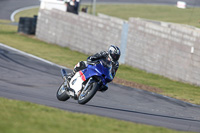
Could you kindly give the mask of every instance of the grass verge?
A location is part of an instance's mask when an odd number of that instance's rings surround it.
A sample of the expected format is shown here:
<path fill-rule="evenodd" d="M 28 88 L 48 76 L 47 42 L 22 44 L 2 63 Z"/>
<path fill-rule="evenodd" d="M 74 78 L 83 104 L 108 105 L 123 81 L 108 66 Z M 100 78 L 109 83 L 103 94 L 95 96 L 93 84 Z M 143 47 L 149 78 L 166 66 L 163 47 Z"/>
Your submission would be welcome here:
<path fill-rule="evenodd" d="M 39 6 L 38 8 L 34 8 L 25 10 L 17 13 L 14 17 L 15 21 L 18 22 L 19 22 L 19 18 L 22 17 L 33 17 L 34 15 L 38 15 Z"/>
<path fill-rule="evenodd" d="M 160 5 L 146 5 L 136 4 L 132 4 L 120 5 L 122 4 L 114 5 L 109 5 L 111 4 L 103 5 L 99 4 L 97 5 L 96 6 L 96 11 L 97 13 L 101 13 L 116 17 L 127 20 L 131 17 L 136 17 L 148 19 L 153 20 L 163 21 L 189 25 L 194 26 L 200 28 L 200 19 L 199 15 L 200 9 L 199 7 L 192 7 L 184 9 L 177 8 L 176 6 Z M 37 15 L 38 11 L 39 8 L 32 8 L 34 9 L 29 9 L 18 13 L 15 15 L 15 19 L 18 23 L 19 20 L 19 17 L 33 17 L 33 15 Z M 82 7 L 80 8 L 88 6 L 89 8 L 88 12 L 91 13 L 91 6 L 86 5 L 82 5 Z"/>
<path fill-rule="evenodd" d="M 99 117 L 99 116 L 68 112 L 53 108 L 35 104 L 32 103 L 13 100 L 9 100 L 4 98 L 0 98 L 0 107 L 1 105 L 0 112 L 0 119 L 1 117 L 0 126 L 0 131 L 3 133 L 48 133 L 59 133 L 63 132 L 70 133 L 79 133 L 77 132 L 86 133 L 133 133 L 131 132 L 138 133 L 179 133 L 178 131 L 170 130 L 165 128 L 149 126 L 140 124 L 134 124 L 130 122 L 127 122 L 104 117 Z"/>
<path fill-rule="evenodd" d="M 112 5 L 106 4 L 108 5 L 97 5 L 96 7 L 96 11 L 97 13 L 101 13 L 116 17 L 121 18 L 127 20 L 131 17 L 136 17 L 154 20 L 169 22 L 184 24 L 191 25 L 196 27 L 200 27 L 200 19 L 199 15 L 200 9 L 199 7 L 192 7 L 184 9 L 177 8 L 176 6 L 161 5 L 135 4 L 130 4 L 122 5 L 120 4 L 116 5 Z"/>

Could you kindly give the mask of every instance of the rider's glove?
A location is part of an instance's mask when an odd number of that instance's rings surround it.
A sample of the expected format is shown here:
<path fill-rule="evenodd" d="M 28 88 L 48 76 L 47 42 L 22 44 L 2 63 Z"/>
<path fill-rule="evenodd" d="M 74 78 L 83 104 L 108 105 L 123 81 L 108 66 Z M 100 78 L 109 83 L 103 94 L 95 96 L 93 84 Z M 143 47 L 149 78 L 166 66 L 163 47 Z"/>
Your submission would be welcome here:
<path fill-rule="evenodd" d="M 93 61 L 91 56 L 87 58 L 87 62 L 92 62 Z"/>

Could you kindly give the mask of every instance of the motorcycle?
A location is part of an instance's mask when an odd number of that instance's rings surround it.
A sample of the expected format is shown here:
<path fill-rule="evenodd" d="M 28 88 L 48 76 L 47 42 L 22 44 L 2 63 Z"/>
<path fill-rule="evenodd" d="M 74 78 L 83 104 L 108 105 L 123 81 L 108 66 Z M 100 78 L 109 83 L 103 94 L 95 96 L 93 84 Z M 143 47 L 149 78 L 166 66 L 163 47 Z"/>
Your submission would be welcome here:
<path fill-rule="evenodd" d="M 67 73 L 65 69 L 61 69 L 61 73 L 64 80 L 64 81 L 58 89 L 57 92 L 57 99 L 61 101 L 65 101 L 69 99 L 70 98 L 72 98 L 79 101 L 77 102 L 80 104 L 85 104 L 91 100 L 98 90 L 99 91 L 105 91 L 107 88 L 107 83 L 111 82 L 113 79 L 112 72 L 111 74 L 112 67 L 112 63 L 111 61 L 99 60 L 95 62 L 90 62 L 86 68 L 80 71 L 75 73 L 75 74 L 70 81 L 69 83 L 67 80 Z"/>

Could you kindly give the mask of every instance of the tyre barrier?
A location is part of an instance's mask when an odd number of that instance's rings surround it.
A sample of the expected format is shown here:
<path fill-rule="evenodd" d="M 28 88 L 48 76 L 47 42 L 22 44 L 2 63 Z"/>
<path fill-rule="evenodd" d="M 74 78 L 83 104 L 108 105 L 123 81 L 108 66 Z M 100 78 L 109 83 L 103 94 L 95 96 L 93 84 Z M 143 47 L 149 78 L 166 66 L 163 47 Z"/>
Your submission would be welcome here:
<path fill-rule="evenodd" d="M 18 26 L 18 32 L 25 33 L 23 34 L 28 34 L 35 35 L 37 22 L 37 17 L 36 14 L 33 18 L 31 17 L 20 17 L 20 18 Z"/>

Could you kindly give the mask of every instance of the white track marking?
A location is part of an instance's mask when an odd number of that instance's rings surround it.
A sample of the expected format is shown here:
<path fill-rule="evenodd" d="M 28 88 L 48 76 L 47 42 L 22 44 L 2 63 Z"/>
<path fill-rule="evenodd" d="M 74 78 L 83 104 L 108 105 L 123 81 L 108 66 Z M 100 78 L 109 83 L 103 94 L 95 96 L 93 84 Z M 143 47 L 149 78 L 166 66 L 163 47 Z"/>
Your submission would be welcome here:
<path fill-rule="evenodd" d="M 14 16 L 19 12 L 21 12 L 21 11 L 34 8 L 39 7 L 39 5 L 35 6 L 31 6 L 22 8 L 16 10 L 11 14 L 10 19 L 12 22 L 15 22 Z"/>

